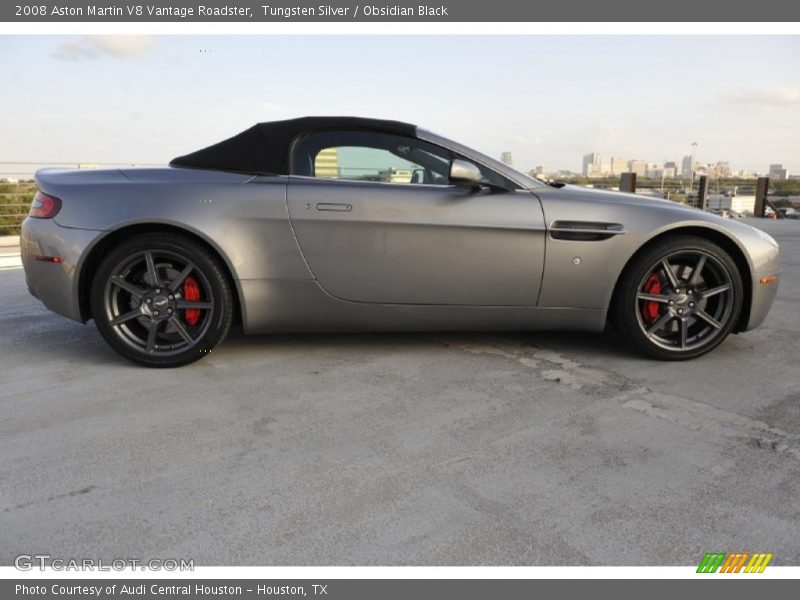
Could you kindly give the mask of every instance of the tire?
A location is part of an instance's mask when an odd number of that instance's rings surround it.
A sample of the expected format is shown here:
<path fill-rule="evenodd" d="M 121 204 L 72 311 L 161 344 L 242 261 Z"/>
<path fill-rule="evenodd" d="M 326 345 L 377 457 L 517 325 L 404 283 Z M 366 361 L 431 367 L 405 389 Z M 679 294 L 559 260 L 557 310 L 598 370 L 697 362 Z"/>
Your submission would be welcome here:
<path fill-rule="evenodd" d="M 742 309 L 744 289 L 740 272 L 730 255 L 718 245 L 704 238 L 688 235 L 673 235 L 657 241 L 633 258 L 622 274 L 611 305 L 611 321 L 616 331 L 633 349 L 660 360 L 684 360 L 701 356 L 718 346 L 730 333 L 738 321 Z"/>
<path fill-rule="evenodd" d="M 207 355 L 223 341 L 229 330 L 233 319 L 233 296 L 222 265 L 205 247 L 183 236 L 169 233 L 147 233 L 130 238 L 111 250 L 99 266 L 93 279 L 90 292 L 91 313 L 99 332 L 110 346 L 120 354 L 135 363 L 149 367 L 177 367 L 191 363 Z"/>

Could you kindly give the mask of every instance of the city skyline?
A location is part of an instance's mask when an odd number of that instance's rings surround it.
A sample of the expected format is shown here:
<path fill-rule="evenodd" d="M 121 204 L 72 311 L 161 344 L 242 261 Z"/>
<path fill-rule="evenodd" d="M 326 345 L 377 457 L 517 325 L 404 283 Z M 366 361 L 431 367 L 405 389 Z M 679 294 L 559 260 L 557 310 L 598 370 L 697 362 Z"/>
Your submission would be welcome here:
<path fill-rule="evenodd" d="M 680 161 L 668 160 L 653 161 L 646 158 L 637 158 L 627 159 L 624 155 L 612 154 L 606 162 L 600 152 L 589 152 L 582 156 L 582 169 L 574 174 L 590 178 L 618 176 L 624 172 L 634 172 L 641 177 L 662 177 L 661 170 L 666 178 L 685 178 L 691 176 L 692 172 L 723 178 L 751 178 L 762 175 L 767 175 L 774 179 L 787 179 L 800 174 L 791 172 L 781 163 L 770 163 L 766 168 L 756 170 L 736 169 L 729 160 L 713 160 L 706 162 L 695 160 L 692 154 L 683 155 Z M 567 172 L 567 169 L 547 168 L 543 165 L 537 165 L 531 172 L 535 171 L 542 174 Z"/>
<path fill-rule="evenodd" d="M 647 157 L 655 162 L 680 161 L 698 140 L 696 160 L 704 164 L 725 157 L 732 169 L 765 172 L 770 164 L 779 163 L 792 174 L 800 169 L 800 77 L 800 36 L 405 36 L 2 36 L 0 53 L 6 84 L 0 114 L 0 161 L 159 163 L 232 135 L 256 122 L 314 114 L 344 114 L 405 120 L 462 141 L 496 158 L 509 151 L 517 168 L 527 172 L 537 165 L 580 172 L 580 158 L 589 148 L 605 156 Z M 477 76 L 472 80 L 445 58 L 452 56 Z"/>

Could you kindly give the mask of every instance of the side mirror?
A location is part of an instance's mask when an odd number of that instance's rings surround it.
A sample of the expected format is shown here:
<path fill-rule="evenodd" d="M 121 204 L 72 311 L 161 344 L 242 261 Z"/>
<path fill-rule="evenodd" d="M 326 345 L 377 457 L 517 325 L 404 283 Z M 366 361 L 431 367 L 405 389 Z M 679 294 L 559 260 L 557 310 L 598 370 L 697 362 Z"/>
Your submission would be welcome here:
<path fill-rule="evenodd" d="M 472 188 L 480 187 L 483 180 L 483 176 L 479 168 L 474 164 L 464 160 L 458 159 L 454 159 L 451 164 L 450 171 L 450 180 L 454 185 Z"/>

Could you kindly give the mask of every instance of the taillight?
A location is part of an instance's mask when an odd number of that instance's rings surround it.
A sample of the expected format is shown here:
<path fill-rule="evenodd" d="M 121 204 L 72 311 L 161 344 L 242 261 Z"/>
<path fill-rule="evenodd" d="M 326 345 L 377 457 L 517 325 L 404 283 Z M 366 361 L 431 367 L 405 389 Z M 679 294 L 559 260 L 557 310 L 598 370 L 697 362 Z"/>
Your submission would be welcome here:
<path fill-rule="evenodd" d="M 38 191 L 35 195 L 29 212 L 29 216 L 35 218 L 52 218 L 57 215 L 60 210 L 62 203 L 59 198 Z"/>

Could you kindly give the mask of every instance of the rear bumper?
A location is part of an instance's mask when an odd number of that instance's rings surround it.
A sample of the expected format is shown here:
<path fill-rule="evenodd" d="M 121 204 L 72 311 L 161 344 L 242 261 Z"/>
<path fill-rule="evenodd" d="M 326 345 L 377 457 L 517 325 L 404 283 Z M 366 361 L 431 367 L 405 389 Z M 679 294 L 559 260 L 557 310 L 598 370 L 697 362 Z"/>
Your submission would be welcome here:
<path fill-rule="evenodd" d="M 22 224 L 20 240 L 21 258 L 25 273 L 26 282 L 29 292 L 38 299 L 51 311 L 77 321 L 82 321 L 79 300 L 79 274 L 86 251 L 102 232 L 89 230 L 67 228 L 57 225 L 53 219 L 37 219 L 27 218 Z M 62 261 L 58 263 L 37 260 L 37 256 L 59 257 Z"/>

